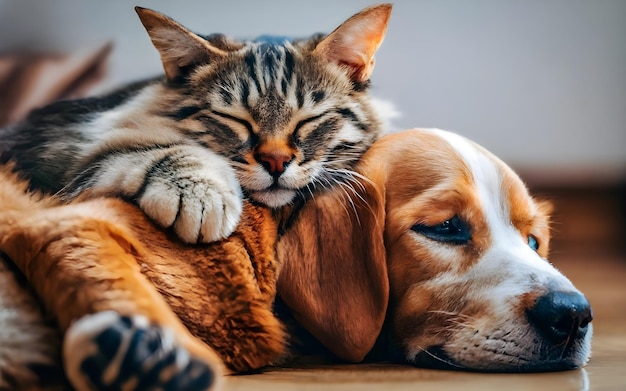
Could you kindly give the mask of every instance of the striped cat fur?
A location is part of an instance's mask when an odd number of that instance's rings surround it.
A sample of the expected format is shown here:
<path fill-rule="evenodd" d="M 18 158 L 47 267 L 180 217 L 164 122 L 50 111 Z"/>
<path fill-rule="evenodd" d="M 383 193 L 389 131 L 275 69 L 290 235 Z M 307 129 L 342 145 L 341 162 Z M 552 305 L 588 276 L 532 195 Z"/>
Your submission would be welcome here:
<path fill-rule="evenodd" d="M 353 178 L 352 168 L 361 155 L 382 134 L 383 126 L 373 107 L 368 88 L 376 51 L 384 37 L 392 5 L 383 4 L 365 9 L 346 21 L 330 34 L 292 40 L 275 38 L 241 41 L 219 34 L 203 36 L 194 33 L 166 16 L 151 10 L 137 7 L 137 12 L 162 60 L 165 76 L 134 83 L 103 96 L 55 103 L 35 111 L 23 122 L 0 131 L 0 163 L 13 161 L 20 176 L 30 181 L 31 189 L 60 195 L 66 201 L 97 196 L 118 196 L 135 203 L 160 226 L 172 229 L 184 243 L 209 242 L 227 237 L 239 223 L 243 196 L 273 208 L 294 204 L 330 186 L 349 183 Z"/>

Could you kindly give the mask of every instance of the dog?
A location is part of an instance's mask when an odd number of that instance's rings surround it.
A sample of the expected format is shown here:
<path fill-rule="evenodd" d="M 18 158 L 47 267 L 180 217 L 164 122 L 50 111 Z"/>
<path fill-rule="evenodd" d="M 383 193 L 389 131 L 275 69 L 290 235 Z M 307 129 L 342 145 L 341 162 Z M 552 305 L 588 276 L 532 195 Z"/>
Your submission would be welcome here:
<path fill-rule="evenodd" d="M 279 258 L 285 260 L 278 282 L 278 292 L 300 322 L 334 354 L 346 360 L 357 362 L 365 358 L 377 339 L 385 341 L 380 358 L 439 368 L 508 372 L 552 371 L 582 367 L 588 360 L 590 352 L 592 310 L 588 301 L 547 259 L 550 239 L 549 222 L 550 203 L 533 199 L 519 176 L 502 161 L 480 146 L 454 133 L 433 129 L 417 129 L 388 135 L 376 143 L 364 157 L 358 169 L 362 179 L 349 190 L 324 193 L 306 205 L 294 227 L 279 243 Z"/>
<path fill-rule="evenodd" d="M 53 198 L 24 194 L 26 187 L 4 168 L 0 196 L 0 248 L 22 271 L 64 334 L 63 357 L 66 373 L 77 390 L 99 389 L 122 384 L 134 389 L 149 386 L 192 390 L 219 388 L 223 374 L 248 371 L 281 363 L 288 354 L 289 336 L 272 308 L 278 294 L 302 326 L 339 359 L 357 363 L 369 357 L 441 368 L 509 372 L 551 371 L 581 367 L 589 360 L 592 312 L 587 299 L 546 260 L 549 247 L 548 205 L 532 199 L 520 178 L 499 159 L 472 142 L 448 131 L 416 129 L 383 136 L 364 156 L 350 185 L 319 194 L 283 222 L 264 207 L 248 203 L 238 231 L 227 240 L 206 246 L 186 246 L 155 226 L 136 207 L 117 199 L 100 198 L 62 205 Z"/>

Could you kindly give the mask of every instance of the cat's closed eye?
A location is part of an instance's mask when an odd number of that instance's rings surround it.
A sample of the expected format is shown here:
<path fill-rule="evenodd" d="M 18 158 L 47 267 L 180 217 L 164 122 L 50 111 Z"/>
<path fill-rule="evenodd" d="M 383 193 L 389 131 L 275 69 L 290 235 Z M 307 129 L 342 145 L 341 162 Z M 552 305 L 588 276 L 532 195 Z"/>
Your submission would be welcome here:
<path fill-rule="evenodd" d="M 298 142 L 302 140 L 301 129 L 307 125 L 319 120 L 328 114 L 328 112 L 324 112 L 319 114 L 310 116 L 298 121 L 293 131 L 293 137 L 296 142 Z"/>
<path fill-rule="evenodd" d="M 247 132 L 247 138 L 252 138 L 257 137 L 254 130 L 253 126 L 250 121 L 224 112 L 218 111 L 213 111 L 213 114 L 221 118 L 234 122 L 244 128 Z"/>

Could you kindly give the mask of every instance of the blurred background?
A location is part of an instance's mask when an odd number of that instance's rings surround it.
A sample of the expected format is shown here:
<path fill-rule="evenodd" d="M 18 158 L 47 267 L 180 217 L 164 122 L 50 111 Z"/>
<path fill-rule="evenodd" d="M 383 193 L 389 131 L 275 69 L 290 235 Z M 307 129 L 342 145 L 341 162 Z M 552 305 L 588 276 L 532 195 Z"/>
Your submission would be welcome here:
<path fill-rule="evenodd" d="M 400 116 L 394 120 L 394 128 L 435 127 L 456 131 L 482 144 L 515 168 L 537 194 L 556 199 L 556 246 L 625 252 L 626 234 L 626 0 L 396 0 L 386 39 L 377 55 L 377 64 L 372 77 L 374 96 L 392 102 Z M 0 0 L 0 122 L 8 123 L 47 100 L 103 92 L 122 83 L 161 73 L 160 61 L 132 7 L 138 5 L 159 10 L 199 33 L 221 32 L 240 37 L 253 37 L 263 34 L 303 36 L 316 32 L 329 32 L 358 10 L 375 3 L 371 0 L 325 0 L 307 1 L 273 0 L 194 1 L 140 0 L 135 1 L 33 0 Z M 22 94 L 27 89 L 35 92 L 35 98 Z"/>

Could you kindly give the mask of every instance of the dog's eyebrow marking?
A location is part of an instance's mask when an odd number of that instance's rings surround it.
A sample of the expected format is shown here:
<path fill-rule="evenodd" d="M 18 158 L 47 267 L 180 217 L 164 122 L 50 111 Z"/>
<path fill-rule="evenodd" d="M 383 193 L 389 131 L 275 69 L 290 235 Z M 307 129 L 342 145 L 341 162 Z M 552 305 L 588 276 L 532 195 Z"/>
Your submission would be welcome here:
<path fill-rule="evenodd" d="M 461 136 L 450 132 L 436 129 L 434 131 L 450 144 L 461 157 L 469 167 L 470 171 L 473 176 L 473 181 L 480 196 L 481 206 L 488 224 L 493 227 L 493 223 L 500 221 L 508 221 L 509 212 L 509 206 L 502 196 L 502 174 L 496 164 L 492 161 L 470 142 Z"/>

